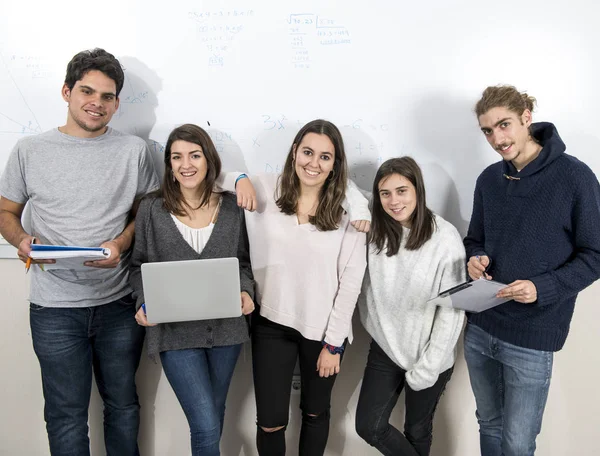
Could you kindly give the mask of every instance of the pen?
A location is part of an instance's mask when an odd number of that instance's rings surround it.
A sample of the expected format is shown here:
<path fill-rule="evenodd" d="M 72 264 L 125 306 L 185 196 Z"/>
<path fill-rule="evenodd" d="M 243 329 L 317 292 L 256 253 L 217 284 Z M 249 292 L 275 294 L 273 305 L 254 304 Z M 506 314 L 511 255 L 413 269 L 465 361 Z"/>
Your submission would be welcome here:
<path fill-rule="evenodd" d="M 484 275 L 486 279 L 489 279 L 489 276 L 487 272 L 490 269 L 491 265 L 491 260 L 489 260 L 488 264 L 485 268 L 484 271 L 483 275 Z M 482 261 L 480 259 L 480 255 L 476 255 L 475 257 L 478 261 Z M 489 259 L 489 257 L 487 258 Z"/>
<path fill-rule="evenodd" d="M 30 255 L 27 259 L 25 267 L 26 267 L 26 274 L 28 273 L 32 262 Z M 31 244 L 35 243 L 36 238 L 34 236 L 31 241 Z"/>

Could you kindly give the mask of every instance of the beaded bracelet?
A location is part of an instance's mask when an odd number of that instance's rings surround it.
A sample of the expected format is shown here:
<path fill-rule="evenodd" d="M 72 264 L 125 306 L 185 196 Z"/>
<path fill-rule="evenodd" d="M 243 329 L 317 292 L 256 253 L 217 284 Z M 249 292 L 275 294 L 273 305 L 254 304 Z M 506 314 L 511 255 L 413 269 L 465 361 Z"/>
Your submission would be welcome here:
<path fill-rule="evenodd" d="M 337 347 L 327 343 L 323 340 L 322 343 L 323 347 L 327 349 L 328 352 L 334 355 L 338 354 L 342 354 L 344 352 L 344 348 L 343 346 Z"/>

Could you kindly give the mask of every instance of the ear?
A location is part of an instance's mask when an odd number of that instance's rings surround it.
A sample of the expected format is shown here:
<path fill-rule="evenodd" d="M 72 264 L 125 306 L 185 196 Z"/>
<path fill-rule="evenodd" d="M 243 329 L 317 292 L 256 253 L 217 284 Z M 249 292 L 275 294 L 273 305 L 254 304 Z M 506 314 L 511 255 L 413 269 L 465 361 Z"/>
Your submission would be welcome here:
<path fill-rule="evenodd" d="M 116 110 L 119 108 L 120 100 L 121 99 L 117 96 L 116 98 L 115 109 Z"/>
<path fill-rule="evenodd" d="M 296 146 L 295 142 L 292 147 L 292 161 L 295 161 L 296 157 L 297 144 Z"/>
<path fill-rule="evenodd" d="M 530 110 L 526 108 L 521 116 L 521 121 L 524 125 L 528 127 L 531 125 L 532 121 L 532 114 Z"/>
<path fill-rule="evenodd" d="M 64 101 L 68 103 L 70 102 L 70 100 L 71 88 L 70 90 L 66 83 L 65 82 L 61 90 L 61 94 Z"/>

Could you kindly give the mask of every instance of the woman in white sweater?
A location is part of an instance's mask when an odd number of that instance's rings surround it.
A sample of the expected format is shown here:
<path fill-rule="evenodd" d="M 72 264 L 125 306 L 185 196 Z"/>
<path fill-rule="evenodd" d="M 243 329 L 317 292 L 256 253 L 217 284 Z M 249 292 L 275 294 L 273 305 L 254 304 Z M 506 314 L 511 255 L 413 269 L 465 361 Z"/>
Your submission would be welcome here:
<path fill-rule="evenodd" d="M 452 374 L 455 357 L 455 347 L 464 321 L 464 311 L 437 307 L 426 302 L 441 292 L 466 280 L 465 253 L 461 237 L 453 226 L 427 208 L 424 184 L 420 168 L 411 157 L 392 158 L 382 164 L 376 175 L 373 187 L 372 223 L 369 235 L 368 266 L 364 287 L 365 299 L 359 306 L 362 323 L 372 338 L 356 414 L 356 428 L 359 435 L 384 455 L 421 456 L 429 455 L 432 438 L 432 421 L 437 404 L 444 389 Z M 389 424 L 389 417 L 404 386 L 406 402 L 404 434 Z"/>
<path fill-rule="evenodd" d="M 251 177 L 256 193 L 257 203 L 256 212 L 245 212 L 252 267 L 256 283 L 256 299 L 260 314 L 253 316 L 252 333 L 253 370 L 257 409 L 257 445 L 260 456 L 285 454 L 285 431 L 288 421 L 292 375 L 298 358 L 301 374 L 301 394 L 302 424 L 299 446 L 300 456 L 323 456 L 328 436 L 331 392 L 338 372 L 345 341 L 351 338 L 351 320 L 360 290 L 366 265 L 366 236 L 355 229 L 349 221 L 369 219 L 368 202 L 356 188 L 347 181 L 347 165 L 342 137 L 336 126 L 326 120 L 314 120 L 300 129 L 290 149 L 281 175 L 262 174 Z M 246 180 L 230 173 L 222 184 L 225 189 L 233 189 L 235 178 L 241 184 Z M 353 209 L 352 218 L 344 209 L 345 203 Z"/>

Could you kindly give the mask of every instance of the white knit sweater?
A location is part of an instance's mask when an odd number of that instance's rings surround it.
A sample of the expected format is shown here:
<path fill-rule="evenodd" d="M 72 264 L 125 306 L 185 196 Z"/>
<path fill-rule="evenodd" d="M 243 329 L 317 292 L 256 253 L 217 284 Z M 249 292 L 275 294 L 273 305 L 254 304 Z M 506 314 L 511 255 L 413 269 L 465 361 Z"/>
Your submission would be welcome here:
<path fill-rule="evenodd" d="M 368 269 L 359 306 L 362 323 L 368 332 L 391 360 L 406 371 L 406 380 L 411 388 L 416 391 L 428 388 L 434 385 L 440 373 L 453 366 L 456 354 L 455 348 L 464 320 L 464 312 L 435 306 L 427 303 L 430 298 L 437 296 L 439 292 L 452 287 L 466 280 L 466 257 L 461 237 L 453 225 L 436 215 L 435 219 L 437 227 L 432 236 L 420 249 L 411 251 L 404 248 L 410 231 L 404 227 L 402 244 L 398 254 L 388 258 L 384 250 L 378 255 L 373 245 L 369 246 Z"/>

